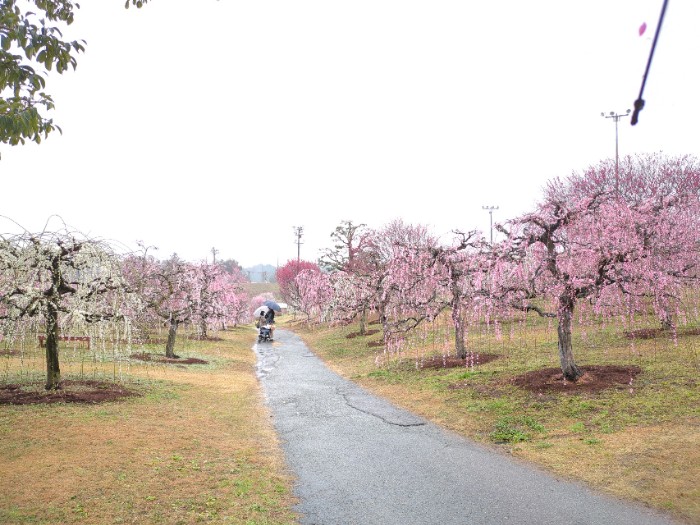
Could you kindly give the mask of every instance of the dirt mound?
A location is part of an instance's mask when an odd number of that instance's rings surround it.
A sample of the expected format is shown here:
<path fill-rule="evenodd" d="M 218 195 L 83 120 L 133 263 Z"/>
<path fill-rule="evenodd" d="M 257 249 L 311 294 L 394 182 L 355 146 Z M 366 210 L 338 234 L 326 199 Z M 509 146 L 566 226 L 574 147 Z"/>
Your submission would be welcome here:
<path fill-rule="evenodd" d="M 0 405 L 18 405 L 64 403 L 84 403 L 95 404 L 107 402 L 127 397 L 141 395 L 136 392 L 128 389 L 120 384 L 103 381 L 89 380 L 66 380 L 61 382 L 59 390 L 45 390 L 42 383 L 33 383 L 25 385 L 12 384 L 0 385 Z"/>
<path fill-rule="evenodd" d="M 624 332 L 625 337 L 632 339 L 652 339 L 660 337 L 674 338 L 674 334 L 673 330 L 661 328 L 643 328 Z M 675 334 L 676 337 L 689 336 L 695 336 L 700 335 L 700 328 L 686 328 L 682 329 L 678 329 Z"/>
<path fill-rule="evenodd" d="M 476 353 L 464 359 L 454 356 L 432 356 L 422 361 L 420 368 L 430 369 L 451 368 L 462 368 L 481 365 L 492 361 L 500 357 L 496 354 L 486 354 Z"/>
<path fill-rule="evenodd" d="M 208 361 L 196 358 L 188 358 L 184 359 L 177 356 L 172 357 L 174 358 L 169 358 L 163 355 L 144 353 L 137 353 L 135 354 L 131 354 L 130 358 L 148 362 L 166 363 L 175 364 L 208 364 Z"/>
<path fill-rule="evenodd" d="M 351 339 L 357 337 L 374 335 L 380 332 L 380 330 L 367 330 L 363 335 L 359 332 L 355 332 L 347 334 L 346 337 L 347 338 Z"/>
<path fill-rule="evenodd" d="M 549 368 L 531 371 L 511 379 L 510 383 L 526 390 L 537 393 L 555 392 L 564 393 L 594 393 L 610 388 L 629 388 L 635 378 L 641 371 L 640 367 L 633 365 L 626 366 L 616 365 L 591 365 L 578 367 L 584 374 L 576 382 L 566 381 L 560 368 Z"/>

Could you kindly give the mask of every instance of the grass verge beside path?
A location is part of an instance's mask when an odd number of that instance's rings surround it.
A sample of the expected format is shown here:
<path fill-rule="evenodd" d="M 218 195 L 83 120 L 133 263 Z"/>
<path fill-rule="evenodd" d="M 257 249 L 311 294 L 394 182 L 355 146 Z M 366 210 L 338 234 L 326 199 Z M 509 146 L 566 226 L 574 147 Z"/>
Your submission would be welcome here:
<path fill-rule="evenodd" d="M 292 510 L 291 480 L 286 473 L 281 450 L 262 399 L 254 370 L 255 356 L 251 349 L 256 334 L 249 326 L 218 333 L 219 341 L 190 341 L 184 353 L 209 361 L 206 365 L 179 365 L 132 362 L 128 368 L 126 386 L 138 390 L 140 395 L 115 402 L 93 405 L 60 403 L 48 405 L 0 406 L 0 438 L 3 450 L 0 461 L 0 524 L 117 524 L 121 523 L 152 524 L 289 524 L 298 522 Z M 70 362 L 62 368 L 66 377 L 72 371 Z M 31 361 L 25 356 L 22 367 Z"/>
<path fill-rule="evenodd" d="M 631 342 L 609 328 L 577 337 L 574 343 L 579 365 L 608 364 L 640 366 L 641 372 L 631 384 L 620 385 L 595 393 L 530 393 L 512 384 L 511 379 L 530 370 L 557 366 L 556 331 L 535 321 L 532 326 L 513 330 L 499 341 L 482 336 L 472 338 L 471 345 L 498 357 L 487 363 L 455 368 L 419 368 L 435 348 L 415 347 L 402 356 L 386 356 L 380 346 L 381 333 L 358 337 L 358 324 L 339 328 L 290 326 L 333 370 L 372 391 L 444 427 L 538 465 L 562 477 L 579 480 L 610 494 L 639 502 L 667 512 L 687 523 L 700 524 L 700 405 L 698 337 L 679 337 L 677 341 L 660 339 Z"/>

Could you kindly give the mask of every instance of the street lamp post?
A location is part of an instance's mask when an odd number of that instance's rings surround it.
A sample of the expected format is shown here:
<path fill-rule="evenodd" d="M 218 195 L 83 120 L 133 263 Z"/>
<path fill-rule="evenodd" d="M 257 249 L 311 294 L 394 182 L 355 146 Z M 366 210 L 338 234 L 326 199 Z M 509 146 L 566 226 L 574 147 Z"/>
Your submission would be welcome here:
<path fill-rule="evenodd" d="M 615 179 L 615 192 L 619 194 L 619 165 L 618 142 L 618 123 L 620 118 L 624 117 L 629 116 L 631 110 L 627 108 L 626 113 L 622 114 L 618 114 L 612 110 L 607 116 L 604 112 L 601 112 L 601 116 L 605 118 L 612 118 L 615 123 L 615 158 L 616 162 Z"/>
<path fill-rule="evenodd" d="M 482 206 L 482 209 L 486 210 L 489 212 L 490 218 L 490 244 L 493 245 L 493 211 L 499 209 L 499 207 L 497 206 Z"/>

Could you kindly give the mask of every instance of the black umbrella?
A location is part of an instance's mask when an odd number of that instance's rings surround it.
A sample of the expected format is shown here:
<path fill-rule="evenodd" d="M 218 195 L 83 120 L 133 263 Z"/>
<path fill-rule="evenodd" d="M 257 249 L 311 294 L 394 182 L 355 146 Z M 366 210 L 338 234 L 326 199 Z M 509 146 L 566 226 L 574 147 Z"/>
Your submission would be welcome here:
<path fill-rule="evenodd" d="M 270 300 L 266 300 L 263 304 L 272 310 L 276 312 L 281 313 L 281 308 L 279 304 L 274 301 Z"/>

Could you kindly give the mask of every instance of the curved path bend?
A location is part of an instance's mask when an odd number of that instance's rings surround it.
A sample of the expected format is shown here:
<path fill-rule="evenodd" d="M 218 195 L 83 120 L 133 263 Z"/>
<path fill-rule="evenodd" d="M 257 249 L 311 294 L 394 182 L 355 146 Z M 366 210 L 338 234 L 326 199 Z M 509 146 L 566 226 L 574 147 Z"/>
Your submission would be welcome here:
<path fill-rule="evenodd" d="M 257 371 L 290 469 L 296 477 L 295 493 L 300 502 L 296 509 L 304 525 L 419 525 L 423 524 L 498 525 L 508 524 L 559 525 L 668 525 L 674 522 L 658 513 L 596 493 L 581 484 L 564 481 L 456 435 L 365 391 L 334 373 L 292 332 L 277 328 L 275 341 L 253 345 L 258 358 Z"/>

